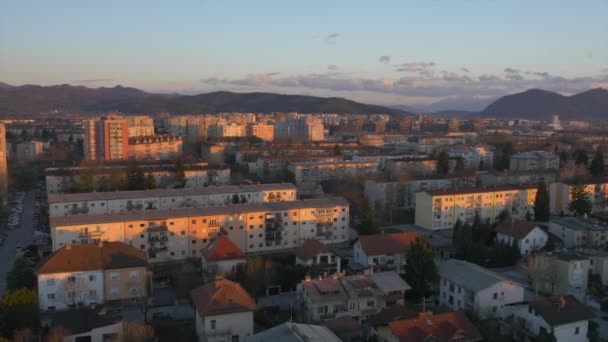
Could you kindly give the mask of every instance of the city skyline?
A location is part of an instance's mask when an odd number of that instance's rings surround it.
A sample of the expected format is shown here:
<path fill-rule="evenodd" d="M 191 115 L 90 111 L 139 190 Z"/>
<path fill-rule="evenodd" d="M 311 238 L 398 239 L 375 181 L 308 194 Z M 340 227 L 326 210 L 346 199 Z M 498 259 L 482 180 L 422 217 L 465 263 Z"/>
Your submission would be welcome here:
<path fill-rule="evenodd" d="M 0 58 L 0 81 L 14 85 L 29 84 L 49 85 L 66 83 L 91 87 L 125 85 L 153 92 L 190 94 L 224 90 L 243 92 L 258 91 L 294 94 L 343 97 L 363 102 L 387 105 L 400 104 L 423 108 L 479 110 L 498 97 L 532 88 L 538 88 L 570 94 L 598 87 L 608 88 L 608 46 L 601 35 L 608 30 L 608 23 L 603 19 L 608 12 L 608 4 L 600 1 L 588 2 L 585 7 L 575 5 L 551 6 L 549 2 L 495 4 L 481 3 L 428 4 L 424 3 L 387 3 L 382 6 L 336 3 L 329 4 L 251 3 L 190 2 L 173 5 L 109 2 L 102 5 L 65 1 L 58 3 L 27 4 L 15 2 L 3 4 L 0 16 L 0 41 L 5 50 Z"/>

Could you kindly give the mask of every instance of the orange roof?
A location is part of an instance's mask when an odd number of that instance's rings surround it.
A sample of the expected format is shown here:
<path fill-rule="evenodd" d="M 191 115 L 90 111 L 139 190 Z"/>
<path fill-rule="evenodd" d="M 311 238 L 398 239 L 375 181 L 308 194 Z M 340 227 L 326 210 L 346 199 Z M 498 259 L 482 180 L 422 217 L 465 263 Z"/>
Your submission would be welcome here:
<path fill-rule="evenodd" d="M 191 291 L 191 297 L 196 309 L 200 316 L 204 316 L 219 315 L 235 313 L 253 311 L 257 308 L 253 299 L 241 285 L 220 277 L 213 282 L 201 286 Z"/>
<path fill-rule="evenodd" d="M 203 258 L 208 261 L 230 260 L 239 259 L 244 259 L 245 255 L 237 245 L 233 243 L 227 235 L 222 234 L 212 241 L 206 246 L 203 248 L 202 253 Z"/>
<path fill-rule="evenodd" d="M 510 218 L 505 220 L 496 226 L 495 231 L 498 233 L 510 236 L 518 240 L 524 239 L 537 225 L 531 223 L 529 222 Z"/>
<path fill-rule="evenodd" d="M 39 267 L 36 271 L 36 274 L 44 274 L 81 271 L 99 270 L 116 269 L 147 266 L 147 258 L 145 252 L 121 242 L 103 242 L 94 244 L 70 245 L 65 246 L 59 249 L 49 256 Z"/>
<path fill-rule="evenodd" d="M 403 233 L 380 234 L 361 236 L 359 238 L 362 248 L 368 256 L 373 255 L 391 254 L 400 253 L 405 253 L 416 240 L 419 236 L 417 232 L 401 232 Z"/>
<path fill-rule="evenodd" d="M 311 239 L 306 241 L 303 245 L 297 248 L 294 253 L 297 257 L 303 260 L 307 260 L 311 258 L 316 256 L 321 253 L 327 252 L 327 247 L 322 243 L 315 239 Z"/>
<path fill-rule="evenodd" d="M 418 318 L 412 319 L 389 322 L 389 326 L 392 332 L 400 341 L 407 342 L 422 342 L 427 341 L 430 336 L 435 341 L 465 342 L 482 341 L 482 336 L 478 330 L 463 312 L 452 312 L 434 315 L 429 312 L 427 313 L 421 313 Z"/>

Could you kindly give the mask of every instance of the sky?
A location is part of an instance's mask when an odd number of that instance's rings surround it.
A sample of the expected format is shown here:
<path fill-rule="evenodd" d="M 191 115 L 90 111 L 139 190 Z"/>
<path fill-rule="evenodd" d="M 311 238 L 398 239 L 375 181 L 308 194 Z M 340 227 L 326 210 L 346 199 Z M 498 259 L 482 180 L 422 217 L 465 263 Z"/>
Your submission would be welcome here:
<path fill-rule="evenodd" d="M 90 87 L 123 85 L 154 92 L 191 94 L 221 90 L 244 92 L 257 91 L 343 97 L 363 102 L 387 105 L 405 105 L 417 108 L 478 110 L 502 95 L 537 88 L 571 94 L 597 87 L 608 88 L 608 0 L 566 1 L 356 1 L 229 1 L 111 1 L 46 1 L 2 0 L 0 4 L 0 81 L 13 85 L 31 84 L 52 85 L 65 83 Z"/>

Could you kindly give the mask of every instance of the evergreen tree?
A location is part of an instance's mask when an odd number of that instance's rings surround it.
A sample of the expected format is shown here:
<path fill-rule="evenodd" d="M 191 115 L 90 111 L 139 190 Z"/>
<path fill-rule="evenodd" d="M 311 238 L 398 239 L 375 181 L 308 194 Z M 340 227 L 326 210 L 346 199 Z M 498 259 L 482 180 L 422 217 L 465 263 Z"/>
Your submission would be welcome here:
<path fill-rule="evenodd" d="M 428 247 L 425 241 L 417 239 L 415 243 L 411 245 L 406 257 L 405 278 L 412 288 L 414 293 L 418 297 L 423 297 L 428 291 L 431 284 L 438 280 L 438 275 L 433 253 Z"/>
<path fill-rule="evenodd" d="M 574 154 L 575 156 L 575 163 L 578 167 L 578 165 L 582 165 L 587 166 L 588 162 L 588 157 L 586 151 L 582 149 L 577 149 Z"/>
<path fill-rule="evenodd" d="M 20 258 L 16 259 L 11 270 L 9 272 L 6 277 L 7 286 L 7 290 L 16 290 L 21 288 L 25 288 L 34 289 L 36 286 L 36 277 L 32 271 L 27 265 L 25 257 Z"/>
<path fill-rule="evenodd" d="M 127 186 L 128 190 L 144 190 L 146 187 L 146 178 L 142 169 L 133 161 L 128 164 L 127 170 Z"/>
<path fill-rule="evenodd" d="M 572 199 L 569 204 L 568 209 L 573 212 L 578 216 L 591 213 L 592 208 L 592 204 L 584 184 L 578 185 L 572 185 L 570 191 L 570 195 Z"/>
<path fill-rule="evenodd" d="M 603 154 L 600 148 L 598 148 L 593 159 L 592 160 L 589 169 L 593 177 L 600 177 L 604 175 L 605 171 Z"/>
<path fill-rule="evenodd" d="M 177 187 L 180 188 L 184 188 L 186 184 L 185 173 L 185 167 L 184 162 L 180 159 L 179 158 L 176 162 L 175 168 L 175 172 L 177 183 Z"/>
<path fill-rule="evenodd" d="M 535 220 L 545 222 L 549 221 L 550 213 L 549 192 L 548 192 L 546 184 L 543 182 L 539 184 L 539 185 L 534 203 L 534 216 Z"/>
<path fill-rule="evenodd" d="M 509 162 L 511 155 L 513 155 L 515 151 L 512 143 L 510 142 L 506 142 L 502 147 L 501 153 L 502 151 L 502 156 L 500 164 L 497 169 L 501 170 L 508 169 L 509 167 Z"/>
<path fill-rule="evenodd" d="M 437 164 L 436 169 L 437 167 L 437 173 L 440 175 L 447 175 L 449 171 L 449 156 L 446 151 L 442 150 L 438 155 Z"/>

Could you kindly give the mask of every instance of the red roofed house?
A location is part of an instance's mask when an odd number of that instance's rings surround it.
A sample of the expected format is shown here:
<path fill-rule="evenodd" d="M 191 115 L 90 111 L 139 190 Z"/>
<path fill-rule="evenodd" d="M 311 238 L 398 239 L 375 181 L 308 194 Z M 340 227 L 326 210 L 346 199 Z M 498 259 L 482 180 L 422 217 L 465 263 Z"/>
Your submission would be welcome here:
<path fill-rule="evenodd" d="M 521 255 L 528 255 L 532 252 L 540 249 L 544 247 L 548 239 L 548 234 L 543 229 L 532 223 L 525 221 L 509 218 L 496 226 L 495 230 L 497 234 L 496 239 L 497 241 L 511 245 L 515 241 L 520 251 Z"/>
<path fill-rule="evenodd" d="M 340 264 L 340 257 L 334 253 L 324 244 L 315 239 L 311 239 L 306 241 L 303 245 L 297 248 L 294 252 L 296 265 L 301 265 L 309 267 L 316 266 L 322 267 L 324 271 L 328 272 L 329 274 L 340 273 L 341 269 Z"/>
<path fill-rule="evenodd" d="M 354 257 L 354 261 L 365 268 L 372 268 L 374 272 L 387 271 L 394 271 L 400 274 L 405 273 L 405 266 L 406 254 L 411 244 L 413 244 L 419 236 L 416 232 L 401 232 L 403 233 L 380 234 L 360 236 L 353 246 Z"/>
<path fill-rule="evenodd" d="M 480 333 L 473 323 L 461 312 L 452 312 L 441 314 L 434 314 L 430 312 L 420 313 L 418 318 L 395 321 L 389 323 L 388 327 L 378 331 L 379 340 L 388 341 L 427 342 L 425 341 L 448 342 L 456 341 L 461 342 L 467 342 L 482 341 L 482 337 Z"/>
<path fill-rule="evenodd" d="M 217 275 L 225 275 L 236 272 L 238 268 L 244 266 L 246 262 L 245 255 L 237 245 L 226 235 L 222 234 L 217 237 L 201 250 L 202 258 L 202 267 L 203 277 L 207 279 L 213 279 Z"/>
<path fill-rule="evenodd" d="M 195 323 L 198 341 L 237 342 L 245 341 L 246 338 L 253 335 L 253 313 L 256 308 L 256 304 L 249 294 L 239 284 L 220 277 L 214 281 L 203 285 L 191 291 L 191 295 L 192 301 L 195 307 Z"/>

